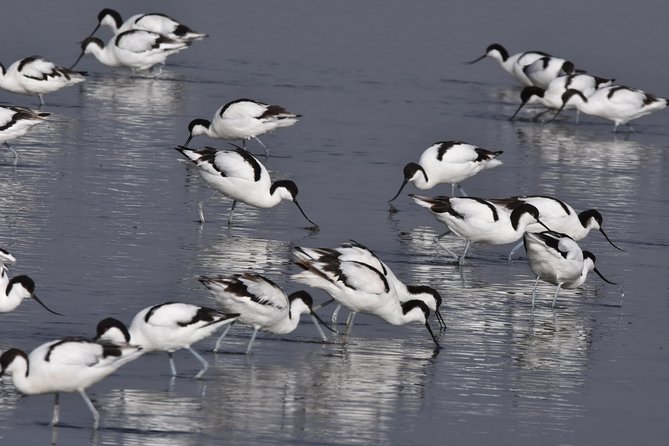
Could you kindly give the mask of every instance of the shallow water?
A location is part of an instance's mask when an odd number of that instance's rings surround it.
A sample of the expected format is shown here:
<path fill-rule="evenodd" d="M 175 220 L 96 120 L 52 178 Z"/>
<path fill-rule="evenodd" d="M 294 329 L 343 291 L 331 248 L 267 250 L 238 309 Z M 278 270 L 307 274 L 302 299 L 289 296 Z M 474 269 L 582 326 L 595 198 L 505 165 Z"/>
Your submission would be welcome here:
<path fill-rule="evenodd" d="M 21 155 L 16 169 L 8 152 L 0 150 L 0 244 L 18 257 L 10 272 L 34 277 L 39 297 L 66 317 L 53 316 L 31 301 L 1 316 L 0 347 L 30 350 L 45 341 L 68 335 L 92 335 L 97 321 L 109 315 L 127 321 L 141 308 L 172 299 L 215 305 L 195 276 L 256 271 L 292 291 L 299 288 L 288 276 L 298 271 L 290 256 L 293 246 L 332 246 L 351 238 L 371 247 L 407 283 L 428 284 L 442 292 L 447 329 L 440 337 L 443 349 L 437 352 L 422 326 L 392 327 L 364 314 L 357 317 L 350 344 L 322 344 L 308 320 L 289 336 L 259 335 L 252 356 L 243 355 L 250 330 L 234 327 L 221 354 L 211 354 L 214 338 L 195 346 L 212 364 L 203 380 L 192 380 L 199 365 L 186 351 L 175 354 L 180 376 L 170 380 L 166 354 L 148 354 L 88 390 L 102 416 L 100 431 L 92 433 L 90 413 L 76 394 L 61 397 L 61 427 L 50 428 L 52 396 L 20 397 L 9 380 L 0 384 L 0 438 L 3 444 L 46 444 L 55 435 L 58 444 L 184 445 L 189 444 L 474 444 L 654 444 L 669 434 L 666 416 L 669 406 L 667 331 L 669 285 L 666 276 L 669 214 L 666 110 L 633 122 L 637 133 L 613 135 L 611 123 L 586 116 L 575 126 L 573 112 L 554 123 L 531 123 L 529 110 L 516 122 L 507 121 L 518 105 L 518 89 L 492 59 L 464 66 L 495 41 L 511 50 L 540 49 L 569 58 L 591 72 L 666 97 L 664 43 L 656 30 L 665 28 L 666 6 L 659 1 L 646 3 L 642 20 L 634 5 L 619 5 L 602 17 L 603 2 L 546 4 L 523 2 L 513 11 L 487 2 L 301 1 L 286 2 L 161 2 L 162 11 L 211 36 L 170 59 L 160 73 L 133 77 L 127 71 L 107 69 L 88 55 L 77 68 L 91 72 L 86 84 L 45 97 L 53 117 L 13 144 Z M 521 252 L 510 265 L 505 260 L 511 246 L 473 248 L 463 269 L 431 241 L 444 227 L 403 193 L 394 203 L 400 212 L 389 214 L 387 203 L 402 182 L 402 167 L 436 140 L 461 139 L 486 148 L 503 150 L 504 165 L 463 183 L 468 194 L 487 198 L 536 193 L 557 196 L 580 210 L 596 207 L 604 216 L 604 230 L 625 252 L 615 251 L 600 234 L 591 234 L 581 245 L 596 253 L 598 270 L 625 288 L 625 301 L 619 309 L 620 291 L 593 275 L 580 290 L 561 291 L 556 310 L 549 308 L 555 287 L 541 283 L 534 315 L 530 307 L 533 278 Z M 238 205 L 233 228 L 225 226 L 231 201 L 215 195 L 173 149 L 187 139 L 187 122 L 196 117 L 209 118 L 220 105 L 243 96 L 280 104 L 304 117 L 298 125 L 263 137 L 274 154 L 266 163 L 274 178 L 292 178 L 300 188 L 299 200 L 307 215 L 322 227 L 316 234 L 290 202 L 265 211 Z M 75 0 L 53 3 L 26 1 L 4 5 L 0 23 L 3 64 L 38 53 L 66 67 L 77 57 L 77 43 L 92 29 L 101 5 Z M 124 15 L 154 9 L 154 2 L 120 1 L 112 5 Z M 37 100 L 0 91 L 0 101 L 33 106 Z M 212 196 L 205 205 L 206 224 L 198 225 L 196 201 Z M 196 136 L 191 145 L 224 147 L 224 143 Z M 459 252 L 464 243 L 446 236 L 444 246 Z M 420 193 L 428 195 L 450 194 L 449 185 Z M 316 302 L 327 297 L 314 290 Z"/>

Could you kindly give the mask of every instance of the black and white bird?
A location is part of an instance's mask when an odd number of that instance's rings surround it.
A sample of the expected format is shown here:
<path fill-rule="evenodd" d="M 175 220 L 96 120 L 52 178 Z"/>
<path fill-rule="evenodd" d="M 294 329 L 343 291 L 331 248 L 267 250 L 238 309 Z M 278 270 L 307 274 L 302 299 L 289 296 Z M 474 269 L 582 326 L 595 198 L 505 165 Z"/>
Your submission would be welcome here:
<path fill-rule="evenodd" d="M 502 165 L 502 161 L 496 158 L 504 151 L 490 151 L 465 142 L 457 141 L 444 141 L 434 143 L 423 152 L 418 163 L 409 163 L 403 168 L 404 179 L 399 191 L 389 202 L 391 202 L 397 198 L 409 181 L 419 189 L 424 190 L 430 189 L 439 184 L 447 183 L 452 185 L 453 196 L 457 185 L 462 195 L 467 195 L 459 183 L 483 171 Z"/>
<path fill-rule="evenodd" d="M 47 307 L 37 296 L 34 291 L 35 289 L 35 282 L 29 276 L 23 275 L 16 276 L 9 279 L 4 264 L 0 266 L 2 272 L 2 277 L 0 281 L 0 313 L 5 313 L 13 311 L 22 303 L 23 299 L 32 298 L 48 311 L 54 314 L 63 316 L 56 312 Z"/>
<path fill-rule="evenodd" d="M 297 259 L 295 263 L 305 271 L 290 276 L 293 280 L 322 290 L 329 294 L 333 300 L 345 307 L 350 311 L 347 321 L 344 336 L 345 341 L 350 334 L 355 315 L 360 312 L 376 316 L 393 325 L 403 325 L 414 322 L 422 323 L 427 329 L 436 346 L 440 348 L 438 341 L 433 332 L 429 323 L 430 310 L 423 300 L 414 299 L 404 302 L 400 302 L 397 290 L 381 271 L 370 265 L 356 260 L 345 260 L 336 255 L 324 255 L 315 260 L 307 250 L 296 246 L 294 253 Z"/>
<path fill-rule="evenodd" d="M 162 351 L 168 354 L 171 374 L 176 377 L 177 373 L 173 358 L 173 353 L 178 350 L 187 349 L 203 366 L 195 376 L 196 380 L 203 376 L 209 366 L 208 362 L 191 347 L 192 344 L 212 335 L 222 326 L 234 322 L 239 315 L 226 313 L 219 310 L 186 303 L 167 302 L 146 308 L 137 313 L 128 328 L 119 320 L 112 318 L 107 318 L 98 322 L 96 340 L 111 342 L 120 345 L 124 343 L 140 346 L 144 352 Z"/>
<path fill-rule="evenodd" d="M 0 105 L 0 143 L 4 144 L 14 155 L 14 164 L 16 165 L 18 161 L 18 153 L 14 148 L 9 145 L 9 141 L 24 135 L 28 132 L 30 128 L 39 123 L 44 121 L 52 113 L 34 111 L 28 108 L 16 106 L 6 106 Z"/>
<path fill-rule="evenodd" d="M 253 327 L 253 332 L 246 350 L 246 354 L 250 354 L 258 331 L 260 330 L 275 334 L 285 334 L 293 332 L 298 326 L 301 314 L 306 313 L 310 315 L 323 341 L 328 341 L 319 324 L 326 325 L 316 314 L 313 310 L 313 299 L 306 291 L 296 291 L 287 296 L 281 288 L 268 278 L 258 274 L 244 273 L 227 277 L 223 276 L 210 277 L 201 276 L 197 279 L 211 292 L 214 298 L 225 312 L 240 314 L 235 322 Z M 230 324 L 219 338 L 214 349 L 215 352 L 219 350 L 222 341 L 233 324 Z"/>
<path fill-rule="evenodd" d="M 447 231 L 436 237 L 435 241 L 452 232 L 466 241 L 463 253 L 459 256 L 447 250 L 455 257 L 459 264 L 463 264 L 467 251 L 472 243 L 477 243 L 493 245 L 501 245 L 515 242 L 521 238 L 529 225 L 537 223 L 545 227 L 544 223 L 540 220 L 538 210 L 530 204 L 525 203 L 519 206 L 509 214 L 489 200 L 473 197 L 448 197 L 442 196 L 428 197 L 411 194 L 417 204 L 428 209 L 438 220 L 447 226 Z"/>
<path fill-rule="evenodd" d="M 548 56 L 544 56 L 525 66 L 522 69 L 525 75 L 535 87 L 546 89 L 552 81 L 561 76 L 576 74 L 576 70 L 574 64 L 567 60 L 558 57 Z"/>
<path fill-rule="evenodd" d="M 93 415 L 94 421 L 93 428 L 98 429 L 100 415 L 86 393 L 87 388 L 103 379 L 125 364 L 137 358 L 143 352 L 140 347 L 125 345 L 115 345 L 78 338 L 65 338 L 60 340 L 52 341 L 41 345 L 28 354 L 16 348 L 9 349 L 0 356 L 0 375 L 10 375 L 17 390 L 27 395 L 54 393 L 54 408 L 51 424 L 56 425 L 60 418 L 59 394 L 63 392 L 78 392 Z"/>
<path fill-rule="evenodd" d="M 556 198 L 548 196 L 535 195 L 533 196 L 518 196 L 502 199 L 491 199 L 490 201 L 504 209 L 509 215 L 518 207 L 524 204 L 529 204 L 535 207 L 539 212 L 539 218 L 547 227 L 556 232 L 565 234 L 577 241 L 584 239 L 592 229 L 598 230 L 613 247 L 621 251 L 623 250 L 614 244 L 603 229 L 603 216 L 597 209 L 590 209 L 577 213 L 573 207 L 565 202 Z M 542 232 L 547 228 L 537 223 L 531 223 L 525 228 L 529 232 Z M 509 261 L 515 252 L 522 246 L 522 242 L 513 248 L 509 255 Z"/>
<path fill-rule="evenodd" d="M 7 69 L 0 63 L 0 88 L 18 94 L 37 96 L 41 105 L 44 105 L 43 95 L 55 92 L 63 88 L 81 83 L 85 80 L 86 72 L 75 71 L 57 65 L 39 56 L 31 56 L 19 60 L 11 64 Z"/>
<path fill-rule="evenodd" d="M 353 240 L 339 244 L 336 248 L 313 248 L 301 247 L 295 256 L 302 257 L 308 257 L 310 261 L 320 261 L 332 257 L 345 261 L 352 261 L 367 264 L 382 274 L 396 290 L 398 298 L 401 303 L 413 300 L 421 300 L 427 305 L 430 311 L 434 313 L 441 329 L 446 329 L 446 324 L 440 312 L 442 301 L 440 293 L 434 288 L 424 285 L 407 285 L 397 278 L 389 266 L 385 263 L 369 248 Z M 336 322 L 338 312 L 342 305 L 338 304 L 331 321 Z"/>
<path fill-rule="evenodd" d="M 126 31 L 138 29 L 161 34 L 166 36 L 174 40 L 189 42 L 202 39 L 209 35 L 194 30 L 189 27 L 162 13 L 146 13 L 133 15 L 124 22 L 120 14 L 113 9 L 105 8 L 98 15 L 98 24 L 90 35 L 93 36 L 101 26 L 105 26 L 110 27 L 114 35 L 116 35 Z"/>
<path fill-rule="evenodd" d="M 195 149 L 179 146 L 177 150 L 196 165 L 199 172 L 207 184 L 233 201 L 228 220 L 228 225 L 232 224 L 232 218 L 237 201 L 259 208 L 270 208 L 276 206 L 283 200 L 292 201 L 297 207 L 307 221 L 317 230 L 317 225 L 307 217 L 297 200 L 298 190 L 297 186 L 292 180 L 280 180 L 272 182 L 265 166 L 254 156 L 246 150 L 239 147 L 234 150 L 220 150 L 209 147 L 202 149 Z M 198 203 L 200 221 L 204 223 L 203 206 L 203 200 Z"/>
<path fill-rule="evenodd" d="M 513 115 L 509 120 L 513 120 L 524 106 L 531 103 L 537 102 L 548 108 L 531 119 L 536 120 L 544 114 L 552 110 L 558 110 L 563 107 L 563 94 L 570 89 L 575 89 L 580 91 L 587 97 L 593 94 L 597 89 L 611 85 L 615 81 L 612 79 L 607 79 L 583 73 L 578 73 L 569 75 L 557 77 L 544 89 L 535 86 L 529 87 L 525 87 L 520 94 L 521 104 Z M 565 108 L 575 108 L 574 104 L 570 102 Z M 577 118 L 576 122 L 578 123 L 579 112 L 577 110 Z"/>
<path fill-rule="evenodd" d="M 614 125 L 613 132 L 617 132 L 620 125 L 627 125 L 629 130 L 634 131 L 628 122 L 663 109 L 667 107 L 668 100 L 653 95 L 637 89 L 619 85 L 611 85 L 598 89 L 589 96 L 576 89 L 570 89 L 565 92 L 562 97 L 563 106 L 556 112 L 556 117 L 568 104 L 573 103 L 578 110 L 584 113 L 613 121 Z"/>
<path fill-rule="evenodd" d="M 539 233 L 526 232 L 523 238 L 529 266 L 536 277 L 532 295 L 532 308 L 534 308 L 537 287 L 539 279 L 558 286 L 551 303 L 554 308 L 561 288 L 574 289 L 580 287 L 585 281 L 589 272 L 593 271 L 601 277 L 605 282 L 615 285 L 617 284 L 606 279 L 595 266 L 596 257 L 590 251 L 582 251 L 578 244 L 568 235 L 552 231 L 544 231 Z M 624 293 L 621 293 L 621 304 Z"/>
<path fill-rule="evenodd" d="M 88 37 L 81 42 L 81 53 L 71 68 L 77 64 L 85 54 L 92 54 L 100 63 L 112 67 L 126 67 L 136 71 L 147 70 L 158 64 L 164 64 L 167 57 L 188 47 L 190 43 L 176 40 L 154 32 L 136 29 L 123 32 L 112 37 L 106 44 L 97 37 Z"/>
<path fill-rule="evenodd" d="M 10 252 L 3 248 L 0 248 L 0 290 L 5 290 L 10 280 L 7 265 L 16 263 L 16 259 Z"/>
<path fill-rule="evenodd" d="M 508 51 L 500 44 L 495 43 L 488 46 L 484 54 L 476 59 L 466 63 L 471 64 L 475 63 L 487 57 L 489 57 L 497 61 L 504 70 L 514 77 L 516 81 L 525 86 L 532 86 L 534 85 L 524 72 L 523 68 L 539 59 L 550 55 L 544 52 L 538 51 L 529 51 L 518 53 L 513 55 L 509 55 Z"/>
<path fill-rule="evenodd" d="M 279 128 L 291 126 L 298 122 L 300 115 L 289 112 L 283 107 L 279 105 L 270 105 L 256 100 L 243 98 L 229 102 L 218 109 L 214 115 L 211 121 L 204 119 L 193 119 L 188 126 L 189 135 L 184 145 L 187 146 L 194 136 L 205 135 L 211 138 L 230 140 L 241 140 L 243 149 L 248 139 L 255 139 L 263 148 L 269 157 L 269 150 L 257 137 Z"/>

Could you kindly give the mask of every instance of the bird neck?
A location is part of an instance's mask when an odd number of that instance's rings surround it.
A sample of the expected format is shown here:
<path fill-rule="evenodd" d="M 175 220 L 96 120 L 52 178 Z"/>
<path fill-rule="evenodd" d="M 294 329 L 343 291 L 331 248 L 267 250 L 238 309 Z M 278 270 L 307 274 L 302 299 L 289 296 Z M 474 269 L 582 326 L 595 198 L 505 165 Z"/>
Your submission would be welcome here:
<path fill-rule="evenodd" d="M 31 394 L 40 393 L 39 389 L 35 387 L 34 382 L 29 377 L 29 366 L 28 361 L 25 357 L 17 356 L 12 362 L 10 366 L 5 369 L 5 373 L 10 372 L 11 374 L 14 385 L 22 394 Z"/>
<path fill-rule="evenodd" d="M 101 63 L 105 65 L 114 67 L 117 66 L 121 66 L 121 65 L 112 54 L 110 50 L 109 46 L 101 47 L 96 44 L 91 44 L 86 47 L 86 53 L 91 54 Z"/>

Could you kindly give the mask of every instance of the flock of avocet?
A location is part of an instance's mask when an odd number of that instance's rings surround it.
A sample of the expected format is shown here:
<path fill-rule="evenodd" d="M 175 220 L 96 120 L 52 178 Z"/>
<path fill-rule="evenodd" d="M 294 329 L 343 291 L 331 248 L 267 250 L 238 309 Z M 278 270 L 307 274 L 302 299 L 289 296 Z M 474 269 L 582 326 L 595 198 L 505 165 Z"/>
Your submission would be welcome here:
<path fill-rule="evenodd" d="M 98 322 L 96 337 L 63 338 L 40 345 L 28 354 L 14 347 L 0 355 L 0 375 L 11 375 L 16 388 L 24 394 L 55 393 L 52 424 L 59 423 L 59 392 L 79 392 L 93 414 L 96 429 L 100 416 L 84 390 L 147 351 L 167 352 L 172 376 L 178 375 L 172 353 L 187 348 L 201 365 L 196 378 L 202 377 L 209 364 L 191 345 L 227 326 L 214 346 L 216 352 L 234 322 L 254 328 L 245 353 L 251 353 L 258 330 L 279 334 L 290 333 L 297 327 L 301 313 L 309 313 L 323 341 L 328 341 L 321 324 L 347 342 L 356 313 L 372 314 L 395 326 L 418 321 L 425 326 L 436 348 L 441 347 L 428 319 L 433 313 L 441 331 L 447 326 L 440 312 L 442 299 L 438 291 L 425 285 L 405 285 L 372 250 L 351 239 L 333 248 L 295 247 L 295 262 L 302 271 L 290 277 L 297 282 L 325 291 L 332 299 L 316 306 L 306 290 L 287 294 L 270 279 L 251 272 L 229 276 L 199 277 L 200 282 L 211 292 L 221 309 L 208 308 L 182 302 L 159 303 L 139 311 L 128 326 L 114 317 Z M 595 269 L 595 256 L 577 245 L 592 229 L 599 230 L 610 244 L 619 249 L 603 231 L 603 215 L 594 209 L 579 212 L 558 198 L 543 196 L 523 196 L 497 200 L 467 197 L 460 183 L 480 172 L 501 165 L 501 151 L 491 151 L 460 141 L 440 141 L 427 148 L 418 161 L 409 163 L 403 168 L 404 179 L 392 203 L 410 181 L 418 189 L 427 190 L 439 184 L 452 184 L 452 197 L 409 194 L 418 205 L 426 208 L 448 228 L 435 241 L 452 232 L 467 242 L 461 254 L 451 253 L 461 266 L 471 243 L 500 245 L 518 242 L 508 258 L 524 243 L 530 268 L 537 276 L 531 302 L 534 309 L 537 282 L 541 280 L 557 285 L 553 300 L 554 307 L 561 288 L 578 288 Z M 266 167 L 244 147 L 251 138 L 262 146 L 268 159 L 270 151 L 257 137 L 275 129 L 294 125 L 301 117 L 280 106 L 239 98 L 220 107 L 211 120 L 195 119 L 188 124 L 188 140 L 176 149 L 196 167 L 207 184 L 233 201 L 227 223 L 231 226 L 237 201 L 260 208 L 271 208 L 283 200 L 293 201 L 314 231 L 319 229 L 297 202 L 298 188 L 291 180 L 272 181 Z M 71 68 L 60 67 L 36 55 L 22 59 L 5 68 L 1 65 L 0 88 L 19 94 L 38 96 L 40 105 L 44 105 L 43 95 L 83 82 L 86 74 L 72 69 L 84 54 L 91 54 L 104 65 L 141 70 L 149 69 L 206 36 L 162 14 L 138 14 L 123 22 L 118 12 L 106 8 L 98 15 L 98 26 L 81 44 L 81 54 Z M 513 119 L 527 102 L 537 101 L 558 113 L 572 105 L 582 112 L 610 119 L 617 126 L 667 106 L 666 100 L 578 71 L 571 62 L 539 52 L 527 52 L 510 56 L 500 44 L 490 45 L 483 56 L 494 58 L 525 87 L 521 93 L 521 104 Z M 27 276 L 9 277 L 8 266 L 17 261 L 9 251 L 0 248 L 0 312 L 10 312 L 30 296 L 51 312 L 35 295 L 35 282 Z M 0 106 L 0 140 L 13 151 L 15 164 L 19 155 L 7 142 L 26 133 L 30 127 L 49 117 L 48 113 L 17 106 Z M 350 310 L 343 333 L 325 324 L 314 311 L 333 302 L 338 305 L 331 319 L 335 323 L 340 306 Z M 241 142 L 234 150 L 196 149 L 187 146 L 198 135 Z M 109 26 L 115 34 L 107 43 L 93 36 L 101 25 Z M 198 204 L 200 219 L 204 223 L 203 203 Z"/>

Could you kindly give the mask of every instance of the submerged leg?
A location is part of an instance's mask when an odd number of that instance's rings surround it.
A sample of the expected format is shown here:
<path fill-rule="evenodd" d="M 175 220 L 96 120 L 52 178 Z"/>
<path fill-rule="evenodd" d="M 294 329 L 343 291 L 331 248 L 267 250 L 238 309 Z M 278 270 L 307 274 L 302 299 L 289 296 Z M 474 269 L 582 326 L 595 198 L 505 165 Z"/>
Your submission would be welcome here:
<path fill-rule="evenodd" d="M 79 390 L 79 393 L 90 410 L 92 412 L 94 421 L 93 425 L 93 429 L 97 429 L 99 425 L 99 414 L 87 395 L 84 390 Z"/>
<path fill-rule="evenodd" d="M 251 353 L 252 348 L 258 331 L 258 327 L 254 327 L 254 330 L 252 334 L 251 338 L 247 347 L 246 353 L 247 355 Z"/>
<path fill-rule="evenodd" d="M 217 340 L 215 346 L 213 350 L 213 352 L 218 352 L 223 340 L 231 328 L 234 323 L 235 322 L 231 322 L 226 328 Z"/>
<path fill-rule="evenodd" d="M 520 249 L 521 246 L 523 246 L 523 242 L 522 241 L 513 247 L 509 254 L 508 258 L 508 262 L 511 263 L 512 259 L 513 256 L 518 249 Z"/>
<path fill-rule="evenodd" d="M 233 200 L 232 206 L 231 207 L 229 216 L 228 220 L 228 224 L 229 226 L 233 224 L 232 223 L 233 215 L 236 204 L 236 200 Z"/>
<path fill-rule="evenodd" d="M 204 373 L 208 370 L 209 366 L 209 363 L 198 353 L 190 346 L 189 346 L 185 348 L 190 351 L 193 356 L 202 364 L 202 369 L 195 375 L 195 379 L 198 379 L 202 377 Z"/>
<path fill-rule="evenodd" d="M 334 325 L 336 325 L 338 316 L 338 314 L 341 308 L 341 304 L 337 304 L 337 305 L 331 316 L 331 320 Z"/>
<path fill-rule="evenodd" d="M 344 342 L 346 342 L 351 330 L 355 316 L 357 313 L 353 311 L 351 311 L 348 316 L 347 320 L 345 333 L 344 336 Z"/>
<path fill-rule="evenodd" d="M 311 318 L 319 334 L 324 342 L 327 342 L 327 337 L 320 326 L 320 325 L 316 317 L 315 317 L 312 313 Z"/>
<path fill-rule="evenodd" d="M 557 298 L 562 284 L 560 283 L 559 283 L 556 290 L 552 304 L 552 308 L 555 308 Z"/>
<path fill-rule="evenodd" d="M 531 303 L 533 309 L 535 305 L 535 303 L 536 291 L 540 277 L 537 275 L 534 285 L 532 295 L 532 301 Z"/>
<path fill-rule="evenodd" d="M 51 425 L 54 426 L 59 422 L 59 414 L 60 410 L 59 401 L 59 394 L 57 391 L 54 395 L 54 407 L 53 414 L 51 422 Z"/>
<path fill-rule="evenodd" d="M 270 155 L 268 147 L 265 146 L 260 139 L 255 136 L 251 137 L 256 140 L 263 148 L 265 152 L 266 157 L 270 157 L 268 156 Z"/>
<path fill-rule="evenodd" d="M 461 267 L 464 263 L 465 257 L 468 250 L 471 244 L 472 243 L 468 240 L 466 243 L 464 250 L 459 260 L 459 264 Z"/>
<path fill-rule="evenodd" d="M 14 156 L 14 165 L 17 165 L 18 159 L 18 152 L 7 142 L 5 142 L 4 145 L 11 151 Z"/>
<path fill-rule="evenodd" d="M 173 358 L 172 352 L 167 352 L 169 360 L 169 363 L 172 377 L 177 375 L 177 372 Z"/>

